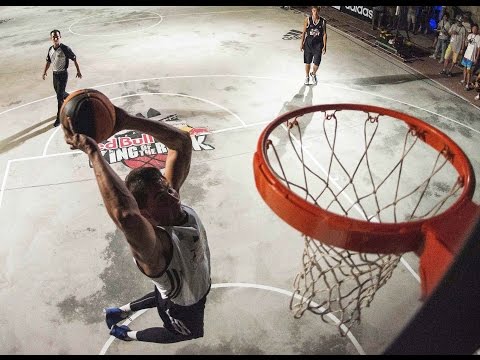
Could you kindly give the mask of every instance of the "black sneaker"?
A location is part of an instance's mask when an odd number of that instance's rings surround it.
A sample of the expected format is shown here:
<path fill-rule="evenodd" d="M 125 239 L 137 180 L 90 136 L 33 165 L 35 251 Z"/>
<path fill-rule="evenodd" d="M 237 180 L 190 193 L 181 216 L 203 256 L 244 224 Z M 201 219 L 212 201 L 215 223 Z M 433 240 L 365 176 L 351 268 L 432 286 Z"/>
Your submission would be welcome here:
<path fill-rule="evenodd" d="M 60 125 L 60 121 L 58 119 L 54 122 L 53 127 L 58 127 Z"/>
<path fill-rule="evenodd" d="M 444 69 L 440 71 L 439 74 L 444 75 L 446 75 L 447 74 L 445 70 Z"/>
<path fill-rule="evenodd" d="M 448 72 L 447 75 L 449 77 L 453 77 L 453 76 L 452 72 Z"/>

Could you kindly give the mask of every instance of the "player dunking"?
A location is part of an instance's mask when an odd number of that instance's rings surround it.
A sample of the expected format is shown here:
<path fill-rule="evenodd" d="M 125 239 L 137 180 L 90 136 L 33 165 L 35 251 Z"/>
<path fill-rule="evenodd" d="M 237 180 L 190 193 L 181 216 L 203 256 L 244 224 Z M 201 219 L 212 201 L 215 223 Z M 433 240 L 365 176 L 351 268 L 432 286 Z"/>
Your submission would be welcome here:
<path fill-rule="evenodd" d="M 163 176 L 158 168 L 148 167 L 133 169 L 123 182 L 103 157 L 95 140 L 87 136 L 73 132 L 70 118 L 64 129 L 65 139 L 72 149 L 79 149 L 87 154 L 92 165 L 100 192 L 109 215 L 125 236 L 138 270 L 154 282 L 154 291 L 123 306 L 106 308 L 106 322 L 111 335 L 125 341 L 135 340 L 149 342 L 170 343 L 203 337 L 205 302 L 211 286 L 210 269 L 210 254 L 205 230 L 199 217 L 193 209 L 180 203 L 179 191 L 189 172 L 192 153 L 192 142 L 189 134 L 168 124 L 130 115 L 122 109 L 115 107 L 116 117 L 115 132 L 130 129 L 150 134 L 168 147 L 168 152 Z M 115 325 L 136 311 L 156 307 L 164 326 L 135 331 L 124 325 L 120 326 Z"/>

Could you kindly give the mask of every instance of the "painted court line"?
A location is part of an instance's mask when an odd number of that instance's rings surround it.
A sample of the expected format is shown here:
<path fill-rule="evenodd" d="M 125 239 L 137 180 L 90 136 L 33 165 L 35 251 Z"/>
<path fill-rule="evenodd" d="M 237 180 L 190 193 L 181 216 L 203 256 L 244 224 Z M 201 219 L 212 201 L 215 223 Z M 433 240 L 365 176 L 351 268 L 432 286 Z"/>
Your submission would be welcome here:
<path fill-rule="evenodd" d="M 251 288 L 269 291 L 274 292 L 285 295 L 291 297 L 293 296 L 297 299 L 301 300 L 302 298 L 300 295 L 296 294 L 295 295 L 291 292 L 286 290 L 274 287 L 263 285 L 258 284 L 240 283 L 221 283 L 217 284 L 212 284 L 211 289 L 220 288 Z M 354 336 L 350 330 L 346 335 L 361 356 L 366 354 L 362 346 Z M 144 309 L 137 312 L 124 322 L 122 325 L 128 325 L 134 320 L 145 313 L 149 309 Z M 114 336 L 110 336 L 100 351 L 99 355 L 104 355 L 110 346 L 116 338 Z M 336 326 L 340 323 L 339 319 L 332 314 L 330 312 L 327 316 Z M 312 301 L 311 304 L 314 306 L 319 307 L 322 312 L 326 310 L 322 307 L 321 307 L 316 303 Z M 345 332 L 348 330 L 343 324 L 339 327 Z"/>
<path fill-rule="evenodd" d="M 129 34 L 138 32 L 146 30 L 154 27 L 161 23 L 165 17 L 186 16 L 191 16 L 193 13 L 180 13 L 174 14 L 162 15 L 150 10 L 140 10 L 142 11 L 157 15 L 153 17 L 135 18 L 105 22 L 85 23 L 81 24 L 77 24 L 83 20 L 88 19 L 94 17 L 95 15 L 90 16 L 74 21 L 69 27 L 68 31 L 75 35 L 84 36 L 115 36 Z M 93 34 L 84 34 L 78 33 L 72 30 L 72 28 L 75 24 L 78 27 L 90 26 L 95 25 L 101 25 L 124 22 L 151 19 L 157 19 L 157 18 L 161 19 L 156 23 L 150 26 L 136 30 L 119 33 L 109 34 L 101 34 L 97 33 Z M 199 13 L 195 13 L 195 17 L 203 15 L 211 15 L 231 13 L 251 12 L 270 11 L 275 9 L 247 9 L 245 10 L 219 11 Z"/>
<path fill-rule="evenodd" d="M 209 75 L 196 75 L 174 76 L 156 77 L 140 79 L 135 79 L 115 82 L 94 86 L 91 88 L 100 88 L 112 85 L 144 81 L 155 80 L 191 78 L 226 77 L 260 79 L 278 81 L 293 82 L 297 83 L 299 79 L 282 78 L 258 76 L 242 75 L 231 75 L 227 74 L 223 75 L 217 74 L 211 74 Z M 418 106 L 392 98 L 366 91 L 333 84 L 318 84 L 321 86 L 333 87 L 339 89 L 361 93 L 387 100 L 414 108 L 431 114 L 452 122 L 458 125 L 466 128 L 480 135 L 480 131 L 473 128 L 456 120 L 419 106 Z M 9 112 L 44 100 L 53 98 L 56 96 L 51 96 L 45 98 L 33 101 L 7 110 L 0 113 L 2 115 Z"/>
<path fill-rule="evenodd" d="M 8 160 L 7 163 L 3 179 L 1 188 L 0 189 L 0 207 L 1 209 L 3 197 L 5 190 L 8 175 L 11 163 L 25 161 L 34 160 L 52 157 L 62 156 L 66 155 L 79 154 L 83 153 L 82 151 L 78 150 L 74 151 L 62 153 L 59 153 L 47 155 L 36 156 L 30 157 L 20 158 Z"/>
<path fill-rule="evenodd" d="M 73 34 L 81 36 L 111 36 L 124 35 L 138 32 L 147 30 L 159 24 L 163 21 L 163 16 L 155 12 L 151 11 L 143 10 L 143 12 L 150 13 L 156 15 L 159 19 L 160 20 L 156 23 L 147 27 L 134 30 L 120 33 L 112 34 L 97 34 L 99 33 L 91 34 L 82 34 L 74 32 L 72 29 L 73 26 L 83 20 L 94 17 L 95 15 L 90 16 L 79 19 L 75 21 L 70 25 L 68 30 Z"/>
<path fill-rule="evenodd" d="M 150 92 L 148 93 L 139 93 L 127 95 L 111 98 L 111 100 L 115 100 L 117 99 L 130 97 L 141 96 L 158 95 L 175 96 L 189 98 L 204 102 L 217 107 L 229 113 L 230 114 L 244 126 L 246 125 L 245 123 L 239 116 L 223 106 L 209 100 L 202 98 L 178 93 L 156 92 Z"/>

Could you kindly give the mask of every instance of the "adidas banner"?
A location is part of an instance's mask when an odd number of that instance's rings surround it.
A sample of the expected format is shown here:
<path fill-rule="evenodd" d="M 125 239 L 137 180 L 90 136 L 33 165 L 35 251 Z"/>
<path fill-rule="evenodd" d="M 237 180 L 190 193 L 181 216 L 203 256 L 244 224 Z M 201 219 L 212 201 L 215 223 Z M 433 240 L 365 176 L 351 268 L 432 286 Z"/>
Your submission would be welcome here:
<path fill-rule="evenodd" d="M 334 8 L 340 11 L 353 16 L 362 20 L 370 22 L 373 16 L 373 6 L 331 6 Z"/>

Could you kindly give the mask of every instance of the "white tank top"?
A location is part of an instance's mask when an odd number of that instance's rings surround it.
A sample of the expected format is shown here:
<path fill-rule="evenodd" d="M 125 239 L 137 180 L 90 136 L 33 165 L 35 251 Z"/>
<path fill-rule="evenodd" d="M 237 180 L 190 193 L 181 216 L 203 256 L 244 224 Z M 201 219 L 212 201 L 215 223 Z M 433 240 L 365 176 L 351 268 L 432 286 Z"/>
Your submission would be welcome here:
<path fill-rule="evenodd" d="M 191 208 L 182 204 L 183 210 L 188 214 L 188 218 L 186 222 L 180 226 L 162 227 L 171 237 L 173 246 L 173 251 L 172 258 L 167 268 L 163 274 L 156 278 L 150 278 L 154 283 L 163 298 L 168 298 L 174 303 L 183 306 L 193 305 L 206 295 L 211 285 L 210 270 L 210 254 L 207 239 L 206 232 L 201 221 L 195 211 Z"/>

